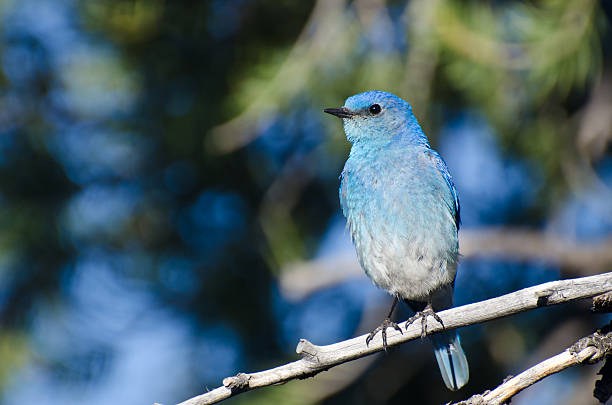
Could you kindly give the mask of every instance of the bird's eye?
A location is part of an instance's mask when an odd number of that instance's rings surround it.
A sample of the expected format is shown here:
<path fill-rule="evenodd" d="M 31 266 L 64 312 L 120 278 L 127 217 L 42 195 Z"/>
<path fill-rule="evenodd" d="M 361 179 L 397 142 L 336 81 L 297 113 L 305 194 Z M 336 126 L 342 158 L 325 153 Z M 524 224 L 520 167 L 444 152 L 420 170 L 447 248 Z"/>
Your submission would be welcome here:
<path fill-rule="evenodd" d="M 381 111 L 381 106 L 378 104 L 374 104 L 369 107 L 369 112 L 374 115 L 376 115 L 380 113 Z"/>

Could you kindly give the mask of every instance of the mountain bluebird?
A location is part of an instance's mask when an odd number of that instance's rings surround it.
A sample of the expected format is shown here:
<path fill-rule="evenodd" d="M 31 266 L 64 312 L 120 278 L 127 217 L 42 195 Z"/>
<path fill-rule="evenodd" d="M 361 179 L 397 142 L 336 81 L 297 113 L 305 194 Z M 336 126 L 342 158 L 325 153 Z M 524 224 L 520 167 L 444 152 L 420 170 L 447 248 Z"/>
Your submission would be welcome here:
<path fill-rule="evenodd" d="M 342 108 L 332 108 L 323 110 L 342 119 L 346 136 L 352 147 L 341 175 L 340 198 L 342 207 L 361 266 L 373 283 L 389 292 L 394 298 L 389 316 L 365 339 L 368 344 L 379 330 L 386 350 L 386 330 L 389 326 L 402 331 L 390 318 L 399 299 L 404 300 L 415 312 L 405 326 L 421 318 L 422 338 L 426 335 L 426 320 L 429 315 L 442 324 L 435 312 L 451 307 L 458 256 L 458 230 L 460 223 L 460 207 L 452 178 L 444 161 L 430 146 L 408 103 L 392 94 L 380 91 L 371 91 L 349 97 Z M 467 383 L 469 376 L 468 363 L 455 330 L 430 335 L 443 379 L 448 389 L 457 390 Z"/>

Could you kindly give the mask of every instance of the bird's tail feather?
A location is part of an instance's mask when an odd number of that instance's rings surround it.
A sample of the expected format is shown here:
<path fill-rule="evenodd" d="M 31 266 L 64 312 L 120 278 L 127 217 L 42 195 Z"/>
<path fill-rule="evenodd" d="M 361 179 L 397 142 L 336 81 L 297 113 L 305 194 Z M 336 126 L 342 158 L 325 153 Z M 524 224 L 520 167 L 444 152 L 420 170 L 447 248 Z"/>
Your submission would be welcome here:
<path fill-rule="evenodd" d="M 461 346 L 459 337 L 455 330 L 443 331 L 430 336 L 434 347 L 434 353 L 440 369 L 441 374 L 445 384 L 449 389 L 454 391 L 459 389 L 467 383 L 469 379 L 469 366 L 464 352 Z"/>

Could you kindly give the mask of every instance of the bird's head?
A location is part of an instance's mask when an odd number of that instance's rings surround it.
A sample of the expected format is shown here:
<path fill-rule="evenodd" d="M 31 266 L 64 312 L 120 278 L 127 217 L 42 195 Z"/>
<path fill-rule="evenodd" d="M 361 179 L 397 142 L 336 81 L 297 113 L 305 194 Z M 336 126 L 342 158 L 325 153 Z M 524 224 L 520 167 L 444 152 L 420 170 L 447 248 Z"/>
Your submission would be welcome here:
<path fill-rule="evenodd" d="M 369 91 L 352 96 L 347 99 L 343 107 L 325 109 L 324 112 L 334 115 L 342 119 L 347 139 L 352 143 L 363 141 L 368 142 L 383 143 L 401 139 L 418 144 L 427 144 L 427 140 L 413 114 L 410 104 L 398 97 L 390 93 L 382 91 Z"/>

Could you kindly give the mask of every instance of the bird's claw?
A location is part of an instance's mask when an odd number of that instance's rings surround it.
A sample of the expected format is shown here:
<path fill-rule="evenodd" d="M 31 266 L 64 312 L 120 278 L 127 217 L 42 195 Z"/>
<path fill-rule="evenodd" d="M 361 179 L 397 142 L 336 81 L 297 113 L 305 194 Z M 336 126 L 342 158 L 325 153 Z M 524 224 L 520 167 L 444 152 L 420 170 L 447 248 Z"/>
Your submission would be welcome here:
<path fill-rule="evenodd" d="M 366 338 L 366 346 L 368 346 L 370 342 L 380 330 L 382 335 L 383 349 L 387 352 L 387 339 L 386 330 L 388 327 L 392 327 L 396 330 L 403 334 L 403 333 L 399 325 L 388 318 L 386 318 L 381 325 L 374 329 Z"/>
<path fill-rule="evenodd" d="M 416 312 L 415 314 L 406 321 L 405 328 L 407 329 L 413 323 L 420 318 L 421 320 L 421 338 L 425 338 L 427 334 L 427 317 L 432 316 L 442 327 L 444 330 L 444 324 L 442 320 L 435 312 L 431 306 L 431 304 L 429 304 L 421 311 Z"/>

